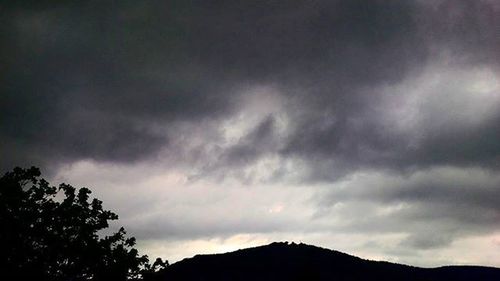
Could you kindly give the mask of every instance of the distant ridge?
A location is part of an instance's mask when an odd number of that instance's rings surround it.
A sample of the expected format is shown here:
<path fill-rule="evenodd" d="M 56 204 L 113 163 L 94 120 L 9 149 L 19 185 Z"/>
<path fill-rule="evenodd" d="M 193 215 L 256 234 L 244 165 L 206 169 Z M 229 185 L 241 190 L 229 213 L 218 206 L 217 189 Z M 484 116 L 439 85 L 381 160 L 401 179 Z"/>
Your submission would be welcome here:
<path fill-rule="evenodd" d="M 339 281 L 348 280 L 352 281 L 359 280 L 410 280 L 431 281 L 435 280 L 472 281 L 500 281 L 500 268 L 473 266 L 447 266 L 435 268 L 420 268 L 406 265 L 384 262 L 366 260 L 340 252 L 310 245 L 281 242 L 276 242 L 268 245 L 245 249 L 223 254 L 199 255 L 174 263 L 156 276 L 151 280 L 184 280 L 188 281 L 195 280 L 238 280 L 242 281 L 251 280 L 332 280 Z"/>

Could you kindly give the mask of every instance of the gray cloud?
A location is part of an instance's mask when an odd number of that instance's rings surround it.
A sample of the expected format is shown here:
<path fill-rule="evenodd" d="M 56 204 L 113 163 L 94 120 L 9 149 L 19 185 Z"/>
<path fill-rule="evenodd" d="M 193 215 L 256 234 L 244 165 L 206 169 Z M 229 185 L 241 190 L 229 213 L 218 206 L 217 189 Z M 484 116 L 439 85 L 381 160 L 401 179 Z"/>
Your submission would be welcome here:
<path fill-rule="evenodd" d="M 321 195 L 320 203 L 327 209 L 317 215 L 327 218 L 336 212 L 335 207 L 339 204 L 347 206 L 339 211 L 341 216 L 350 218 L 344 228 L 352 231 L 371 232 L 403 232 L 409 235 L 401 244 L 424 249 L 429 248 L 447 246 L 456 239 L 461 237 L 498 231 L 497 223 L 500 218 L 500 195 L 499 190 L 500 180 L 497 174 L 483 171 L 479 169 L 441 168 L 429 170 L 423 170 L 408 176 L 370 173 L 353 178 L 340 187 L 330 189 Z M 353 209 L 358 209 L 361 215 L 348 216 Z"/>

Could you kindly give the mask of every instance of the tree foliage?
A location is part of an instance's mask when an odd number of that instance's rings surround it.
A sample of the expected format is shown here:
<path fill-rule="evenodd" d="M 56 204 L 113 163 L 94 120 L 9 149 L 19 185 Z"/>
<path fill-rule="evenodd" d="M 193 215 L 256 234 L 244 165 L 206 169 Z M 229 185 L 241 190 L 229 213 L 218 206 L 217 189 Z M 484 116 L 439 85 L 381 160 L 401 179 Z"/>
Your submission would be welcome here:
<path fill-rule="evenodd" d="M 0 274 L 10 280 L 117 280 L 140 279 L 167 265 L 159 258 L 153 265 L 149 265 L 147 256 L 140 256 L 135 248 L 135 237 L 128 238 L 124 229 L 120 228 L 117 232 L 107 236 L 100 236 L 98 232 L 109 227 L 108 221 L 119 219 L 115 213 L 103 209 L 101 201 L 95 198 L 90 200 L 91 191 L 86 188 L 77 189 L 70 185 L 64 183 L 55 188 L 40 176 L 40 170 L 34 167 L 27 169 L 16 168 L 11 172 L 6 173 L 0 180 L 0 265 L 3 269 Z"/>

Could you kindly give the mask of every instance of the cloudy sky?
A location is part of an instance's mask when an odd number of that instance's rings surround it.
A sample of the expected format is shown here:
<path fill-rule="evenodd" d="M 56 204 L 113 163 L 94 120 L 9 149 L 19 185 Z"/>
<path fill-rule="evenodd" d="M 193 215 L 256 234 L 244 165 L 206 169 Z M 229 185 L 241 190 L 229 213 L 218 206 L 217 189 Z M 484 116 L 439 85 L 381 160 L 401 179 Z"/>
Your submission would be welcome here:
<path fill-rule="evenodd" d="M 3 1 L 0 5 L 0 168 L 3 173 L 17 166 L 39 166 L 52 184 L 64 182 L 93 189 L 93 193 L 120 216 L 119 223 L 138 239 L 141 252 L 175 261 L 199 253 L 215 253 L 277 241 L 304 242 L 351 253 L 366 258 L 432 266 L 452 263 L 500 266 L 500 4 L 497 0 L 444 1 L 195 1 Z"/>

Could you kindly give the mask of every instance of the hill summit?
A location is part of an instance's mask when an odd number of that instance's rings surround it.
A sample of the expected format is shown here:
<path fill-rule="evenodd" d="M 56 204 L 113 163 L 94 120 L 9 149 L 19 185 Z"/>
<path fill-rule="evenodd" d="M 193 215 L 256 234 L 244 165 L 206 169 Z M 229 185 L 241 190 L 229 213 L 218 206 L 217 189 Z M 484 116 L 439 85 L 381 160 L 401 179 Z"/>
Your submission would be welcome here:
<path fill-rule="evenodd" d="M 154 280 L 216 280 L 220 281 L 229 280 L 312 280 L 424 280 L 428 281 L 437 280 L 480 280 L 489 281 L 500 280 L 500 268 L 473 266 L 449 266 L 434 268 L 420 268 L 406 265 L 384 262 L 366 260 L 340 252 L 309 245 L 284 242 L 276 242 L 268 245 L 245 249 L 223 254 L 199 255 L 175 263 L 159 273 Z"/>

